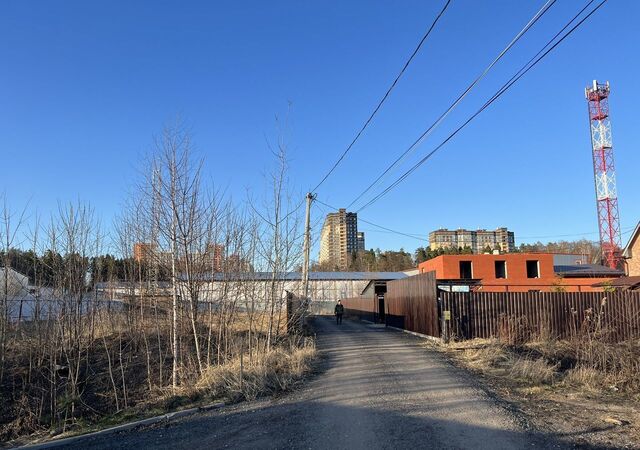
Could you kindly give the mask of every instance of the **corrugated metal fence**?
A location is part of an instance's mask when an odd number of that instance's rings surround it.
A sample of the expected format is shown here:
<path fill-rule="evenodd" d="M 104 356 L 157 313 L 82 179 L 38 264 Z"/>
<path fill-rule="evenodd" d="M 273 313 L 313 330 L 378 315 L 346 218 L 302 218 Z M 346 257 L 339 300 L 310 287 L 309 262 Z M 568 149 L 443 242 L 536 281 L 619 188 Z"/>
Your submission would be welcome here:
<path fill-rule="evenodd" d="M 527 339 L 532 336 L 541 335 L 558 338 L 565 338 L 580 332 L 597 329 L 601 330 L 606 338 L 618 341 L 640 337 L 640 292 L 619 292 L 609 293 L 603 292 L 581 293 L 551 292 L 499 293 L 483 292 L 457 293 L 441 292 L 441 311 L 446 317 L 444 336 L 462 339 L 501 337 L 512 339 Z"/>
<path fill-rule="evenodd" d="M 453 292 L 437 291 L 434 273 L 430 272 L 387 283 L 387 291 L 384 297 L 384 315 L 379 310 L 381 304 L 375 296 L 349 298 L 342 300 L 348 314 L 372 321 L 380 321 L 382 316 L 387 325 L 437 337 L 463 339 L 498 337 L 509 340 L 525 340 L 535 336 L 565 338 L 586 331 L 602 330 L 599 338 L 617 341 L 640 338 L 640 292 L 500 292 Z"/>
<path fill-rule="evenodd" d="M 440 336 L 438 321 L 438 313 L 435 272 L 430 272 L 387 283 L 387 292 L 385 296 L 386 324 L 392 326 L 432 336 Z"/>
<path fill-rule="evenodd" d="M 378 311 L 375 303 L 375 299 L 373 295 L 365 297 L 365 296 L 342 299 L 342 302 L 345 308 L 345 313 L 349 316 L 355 316 L 361 320 L 365 320 L 375 322 Z"/>
<path fill-rule="evenodd" d="M 343 299 L 347 314 L 371 321 L 377 321 L 383 315 L 387 325 L 433 336 L 440 336 L 437 320 L 438 321 L 435 272 L 429 272 L 398 280 L 387 282 L 387 291 L 384 297 L 384 315 L 379 311 L 380 303 L 374 295 Z"/>

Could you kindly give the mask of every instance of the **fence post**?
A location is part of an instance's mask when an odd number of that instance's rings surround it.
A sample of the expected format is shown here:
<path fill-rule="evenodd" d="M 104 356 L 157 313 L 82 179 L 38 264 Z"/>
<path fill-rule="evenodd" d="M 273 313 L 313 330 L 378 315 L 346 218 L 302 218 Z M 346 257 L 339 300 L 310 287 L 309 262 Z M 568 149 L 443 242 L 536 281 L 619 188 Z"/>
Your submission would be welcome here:
<path fill-rule="evenodd" d="M 445 302 L 442 296 L 446 296 L 446 293 L 442 293 L 440 296 L 439 294 L 437 299 L 438 303 L 438 313 L 440 318 L 441 326 L 441 337 L 444 342 L 447 343 L 449 342 L 449 338 L 448 334 L 447 323 L 444 312 L 445 310 Z"/>

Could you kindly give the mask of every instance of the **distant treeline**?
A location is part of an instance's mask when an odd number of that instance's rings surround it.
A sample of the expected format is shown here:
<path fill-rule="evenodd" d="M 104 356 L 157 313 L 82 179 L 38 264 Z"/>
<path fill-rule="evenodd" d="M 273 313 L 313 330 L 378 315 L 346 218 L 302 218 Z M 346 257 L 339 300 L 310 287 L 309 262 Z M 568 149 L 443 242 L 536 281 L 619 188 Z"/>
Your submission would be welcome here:
<path fill-rule="evenodd" d="M 590 263 L 597 263 L 600 256 L 599 243 L 584 239 L 573 241 L 566 241 L 548 242 L 545 244 L 539 241 L 535 243 L 527 244 L 520 244 L 515 250 L 516 253 L 530 253 L 534 252 L 555 253 L 563 253 L 585 255 Z M 414 257 L 415 263 L 417 264 L 444 254 L 469 254 L 473 253 L 472 249 L 468 247 L 449 248 L 432 250 L 427 247 L 420 247 L 415 250 Z M 490 254 L 494 249 L 488 246 L 483 251 Z"/>
<path fill-rule="evenodd" d="M 362 251 L 352 257 L 348 270 L 353 271 L 400 271 L 415 267 L 422 262 L 446 254 L 473 254 L 472 249 L 468 247 L 448 248 L 432 250 L 427 247 L 418 247 L 413 255 L 401 248 L 399 251 L 374 249 Z M 66 258 L 82 258 L 78 255 L 63 256 L 49 249 L 40 255 L 31 250 L 23 250 L 12 248 L 6 256 L 10 267 L 28 277 L 31 285 L 50 286 L 54 284 L 55 268 L 62 266 Z M 88 274 L 90 282 L 111 281 L 129 281 L 132 268 L 136 267 L 144 279 L 149 272 L 142 261 L 134 264 L 133 258 L 119 258 L 110 254 L 106 254 L 88 259 L 90 270 Z M 583 239 L 575 241 L 563 241 L 543 243 L 521 244 L 517 247 L 516 252 L 537 252 L 566 253 L 586 255 L 588 262 L 598 262 L 599 254 L 598 242 Z M 169 269 L 159 264 L 158 271 L 159 281 L 168 281 L 170 277 Z M 313 264 L 312 271 L 337 271 L 341 268 L 318 264 Z M 0 261 L 5 261 L 5 253 L 0 251 Z M 483 251 L 492 252 L 492 248 L 488 247 Z"/>
<path fill-rule="evenodd" d="M 398 251 L 374 249 L 359 252 L 353 255 L 347 270 L 354 271 L 400 271 L 412 268 L 423 262 L 441 255 L 472 254 L 472 247 L 454 247 L 437 249 L 433 250 L 428 247 L 420 247 L 416 249 L 413 255 L 402 248 Z M 562 241 L 542 243 L 521 244 L 515 249 L 516 253 L 540 252 L 577 254 L 586 256 L 588 263 L 598 263 L 600 255 L 598 243 L 585 239 L 573 241 Z M 340 271 L 340 267 L 317 263 L 312 266 L 312 271 Z M 494 252 L 494 248 L 487 246 L 482 252 L 489 253 Z"/>
<path fill-rule="evenodd" d="M 32 250 L 23 250 L 12 248 L 6 254 L 0 250 L 0 262 L 8 261 L 8 266 L 20 273 L 27 276 L 31 285 L 44 286 L 53 286 L 56 282 L 55 278 L 59 272 L 56 268 L 62 267 L 71 260 L 75 259 L 83 263 L 76 266 L 81 267 L 89 267 L 89 271 L 83 275 L 92 283 L 106 281 L 128 281 L 132 276 L 132 268 L 139 268 L 143 279 L 149 272 L 142 261 L 134 264 L 133 258 L 119 258 L 109 254 L 93 257 L 83 257 L 77 254 L 62 255 L 49 249 L 39 256 Z M 170 277 L 169 270 L 161 266 L 158 269 L 159 281 L 168 281 Z"/>

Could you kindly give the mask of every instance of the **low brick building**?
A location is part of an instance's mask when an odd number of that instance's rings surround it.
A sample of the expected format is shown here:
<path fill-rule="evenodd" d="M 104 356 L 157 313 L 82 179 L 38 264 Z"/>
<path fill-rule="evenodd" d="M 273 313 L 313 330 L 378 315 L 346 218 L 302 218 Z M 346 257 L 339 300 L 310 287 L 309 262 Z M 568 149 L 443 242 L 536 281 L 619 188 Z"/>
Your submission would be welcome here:
<path fill-rule="evenodd" d="M 640 276 L 640 223 L 638 223 L 623 251 L 623 257 L 625 258 L 627 275 L 632 276 Z"/>
<path fill-rule="evenodd" d="M 567 255 L 556 255 L 548 253 L 513 253 L 497 255 L 490 254 L 472 255 L 442 255 L 419 264 L 420 273 L 435 271 L 437 280 L 469 280 L 475 283 L 474 290 L 492 292 L 563 291 L 574 292 L 602 291 L 603 287 L 594 287 L 593 284 L 613 280 L 625 274 L 621 271 L 616 270 L 600 265 L 584 264 L 578 259 L 575 264 L 567 264 Z"/>

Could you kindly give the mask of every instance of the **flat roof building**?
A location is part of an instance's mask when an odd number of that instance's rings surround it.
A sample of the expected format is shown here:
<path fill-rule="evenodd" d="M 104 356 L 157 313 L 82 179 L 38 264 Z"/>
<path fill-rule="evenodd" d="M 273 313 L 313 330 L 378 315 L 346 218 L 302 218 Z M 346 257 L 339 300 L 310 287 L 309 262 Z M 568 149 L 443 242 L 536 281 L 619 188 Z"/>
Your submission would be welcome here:
<path fill-rule="evenodd" d="M 569 292 L 582 291 L 600 291 L 604 289 L 592 286 L 598 282 L 610 281 L 625 275 L 622 271 L 596 264 L 583 264 L 580 260 L 568 265 L 566 255 L 556 255 L 549 253 L 515 253 L 499 255 L 489 254 L 472 255 L 442 255 L 419 264 L 420 273 L 435 271 L 437 280 L 459 281 L 466 280 L 475 284 L 474 290 L 489 292 L 565 291 Z"/>
<path fill-rule="evenodd" d="M 365 233 L 363 232 L 357 232 L 357 251 L 363 251 L 366 249 L 365 242 Z"/>
<path fill-rule="evenodd" d="M 451 248 L 471 248 L 472 252 L 478 254 L 483 253 L 488 246 L 492 250 L 498 250 L 503 253 L 509 253 L 515 251 L 515 235 L 505 227 L 500 227 L 493 231 L 484 229 L 472 230 L 463 229 L 451 230 L 442 228 L 429 233 L 429 244 L 431 250 Z"/>

